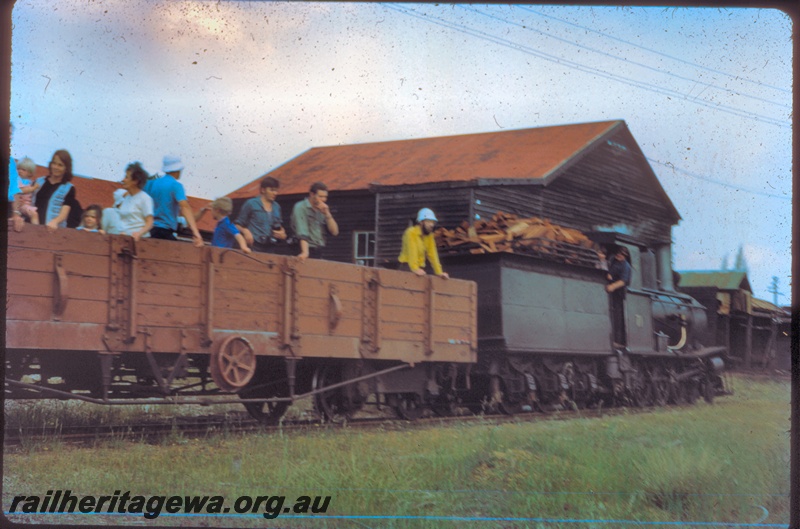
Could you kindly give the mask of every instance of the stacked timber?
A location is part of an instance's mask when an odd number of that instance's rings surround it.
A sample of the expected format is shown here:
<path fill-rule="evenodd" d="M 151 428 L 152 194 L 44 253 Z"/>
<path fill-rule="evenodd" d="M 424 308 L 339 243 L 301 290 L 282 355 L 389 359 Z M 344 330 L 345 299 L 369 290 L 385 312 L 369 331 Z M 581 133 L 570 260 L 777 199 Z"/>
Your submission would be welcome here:
<path fill-rule="evenodd" d="M 450 255 L 477 254 L 503 252 L 531 254 L 554 260 L 594 267 L 599 264 L 596 245 L 584 234 L 577 230 L 553 224 L 549 220 L 537 217 L 521 218 L 514 214 L 498 212 L 489 220 L 482 219 L 470 224 L 466 221 L 454 229 L 439 228 L 435 233 L 440 255 Z"/>

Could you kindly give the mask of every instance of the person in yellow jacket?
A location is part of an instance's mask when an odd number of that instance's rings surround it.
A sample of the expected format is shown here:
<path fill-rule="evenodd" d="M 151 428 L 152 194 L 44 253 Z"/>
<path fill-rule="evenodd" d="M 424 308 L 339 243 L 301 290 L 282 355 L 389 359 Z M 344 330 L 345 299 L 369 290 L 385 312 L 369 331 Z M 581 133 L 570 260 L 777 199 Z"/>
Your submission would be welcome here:
<path fill-rule="evenodd" d="M 428 208 L 423 208 L 417 214 L 416 223 L 405 230 L 402 241 L 402 249 L 398 260 L 401 264 L 402 269 L 407 269 L 419 276 L 426 276 L 426 256 L 435 275 L 446 279 L 450 276 L 443 271 L 439 258 L 433 231 L 437 220 L 432 210 Z"/>

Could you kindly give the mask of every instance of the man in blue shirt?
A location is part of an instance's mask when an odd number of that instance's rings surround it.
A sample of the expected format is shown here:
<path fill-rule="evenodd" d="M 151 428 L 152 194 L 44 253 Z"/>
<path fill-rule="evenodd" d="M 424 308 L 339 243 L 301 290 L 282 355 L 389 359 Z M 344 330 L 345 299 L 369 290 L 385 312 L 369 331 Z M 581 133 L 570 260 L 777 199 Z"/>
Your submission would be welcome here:
<path fill-rule="evenodd" d="M 613 335 L 614 348 L 621 348 L 627 345 L 625 322 L 624 303 L 627 287 L 631 284 L 632 268 L 628 261 L 629 257 L 629 252 L 626 247 L 620 246 L 616 252 L 609 267 L 607 277 L 608 283 L 605 290 L 610 294 L 611 300 Z"/>
<path fill-rule="evenodd" d="M 202 247 L 204 243 L 196 224 L 194 214 L 188 202 L 183 186 L 178 181 L 184 166 L 178 156 L 166 155 L 163 160 L 162 172 L 165 172 L 164 176 L 148 181 L 143 191 L 152 197 L 154 204 L 154 225 L 150 232 L 150 237 L 156 239 L 177 240 L 175 233 L 178 228 L 178 217 L 180 213 L 185 219 L 193 234 L 193 242 L 196 247 Z"/>
<path fill-rule="evenodd" d="M 273 177 L 267 176 L 260 182 L 260 196 L 249 199 L 243 205 L 235 222 L 248 244 L 257 252 L 278 253 L 282 247 L 278 245 L 277 241 L 286 239 L 286 233 L 282 222 L 280 205 L 276 201 L 279 186 L 279 182 Z"/>

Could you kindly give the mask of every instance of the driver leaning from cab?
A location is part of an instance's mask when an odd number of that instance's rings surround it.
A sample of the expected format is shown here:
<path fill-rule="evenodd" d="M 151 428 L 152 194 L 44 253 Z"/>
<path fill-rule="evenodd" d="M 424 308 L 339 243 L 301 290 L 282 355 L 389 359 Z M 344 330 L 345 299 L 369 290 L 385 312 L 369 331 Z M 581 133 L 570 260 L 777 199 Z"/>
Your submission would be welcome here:
<path fill-rule="evenodd" d="M 438 220 L 431 209 L 425 207 L 418 212 L 415 223 L 406 229 L 403 235 L 401 253 L 398 259 L 403 270 L 409 270 L 419 276 L 426 276 L 426 259 L 435 275 L 445 279 L 449 278 L 448 274 L 443 271 L 439 258 L 433 231 Z"/>

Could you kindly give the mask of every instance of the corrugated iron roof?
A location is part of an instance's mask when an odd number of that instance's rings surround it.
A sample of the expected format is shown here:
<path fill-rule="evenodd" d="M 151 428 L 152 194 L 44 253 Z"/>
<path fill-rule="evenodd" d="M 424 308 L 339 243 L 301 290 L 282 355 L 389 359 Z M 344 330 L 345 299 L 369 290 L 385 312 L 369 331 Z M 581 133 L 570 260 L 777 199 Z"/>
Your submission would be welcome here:
<path fill-rule="evenodd" d="M 72 182 L 75 187 L 78 200 L 83 208 L 96 204 L 104 208 L 113 206 L 113 192 L 121 187 L 119 182 L 105 180 L 82 176 L 74 175 Z M 199 230 L 212 231 L 215 229 L 216 223 L 210 214 L 206 214 L 198 223 Z M 211 202 L 210 200 L 189 196 L 187 200 L 194 210 L 197 211 Z M 35 178 L 47 176 L 49 168 L 37 165 L 36 170 L 34 174 Z"/>
<path fill-rule="evenodd" d="M 752 305 L 753 309 L 758 311 L 779 313 L 784 316 L 787 312 L 776 305 L 767 301 L 756 298 L 752 298 Z"/>
<path fill-rule="evenodd" d="M 543 181 L 616 127 L 625 125 L 623 120 L 610 121 L 473 134 L 312 148 L 267 174 L 280 180 L 282 194 L 304 194 L 315 181 L 323 181 L 334 191 L 365 190 L 372 184 L 389 185 L 416 184 L 434 182 L 460 182 L 478 179 L 539 179 Z M 258 195 L 262 176 L 228 195 L 232 198 L 245 198 Z"/>
<path fill-rule="evenodd" d="M 715 287 L 721 290 L 746 290 L 753 293 L 745 271 L 731 271 L 709 270 L 707 271 L 679 271 L 680 277 L 679 287 Z"/>

